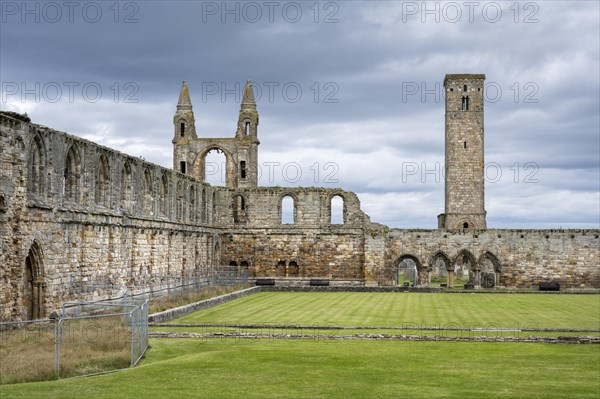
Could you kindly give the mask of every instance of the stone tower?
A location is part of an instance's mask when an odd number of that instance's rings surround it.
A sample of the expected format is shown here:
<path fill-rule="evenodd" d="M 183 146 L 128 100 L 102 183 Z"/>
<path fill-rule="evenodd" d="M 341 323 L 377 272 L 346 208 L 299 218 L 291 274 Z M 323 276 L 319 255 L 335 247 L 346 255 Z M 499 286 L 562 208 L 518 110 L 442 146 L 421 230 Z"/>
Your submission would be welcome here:
<path fill-rule="evenodd" d="M 236 134 L 236 138 L 241 144 L 238 151 L 238 187 L 256 187 L 258 183 L 258 148 L 259 142 L 257 134 L 257 129 L 259 122 L 259 116 L 257 111 L 256 104 L 251 81 L 247 81 L 244 92 L 240 110 Z"/>
<path fill-rule="evenodd" d="M 182 146 L 186 146 L 191 140 L 197 138 L 195 126 L 195 120 L 191 101 L 188 87 L 186 81 L 183 81 L 175 114 L 173 119 L 174 129 L 174 137 L 172 142 L 174 145 L 173 169 L 183 173 L 188 173 L 188 164 L 185 151 L 179 151 Z"/>
<path fill-rule="evenodd" d="M 444 86 L 446 99 L 445 118 L 445 213 L 439 217 L 439 227 L 452 229 L 459 228 L 469 228 L 486 229 L 486 212 L 484 208 L 484 86 L 485 74 L 447 74 L 444 80 Z"/>
<path fill-rule="evenodd" d="M 226 138 L 198 137 L 195 126 L 195 121 L 188 86 L 184 80 L 181 90 L 174 119 L 174 137 L 172 142 L 174 147 L 174 169 L 180 172 L 189 174 L 201 181 L 206 181 L 207 168 L 206 163 L 206 157 L 209 152 L 215 150 L 224 154 L 226 159 L 225 164 L 216 166 L 223 169 L 215 172 L 225 175 L 224 185 L 229 188 L 239 188 L 258 187 L 258 148 L 259 142 L 257 132 L 259 120 L 252 84 L 249 80 L 246 84 L 239 114 L 235 136 Z"/>

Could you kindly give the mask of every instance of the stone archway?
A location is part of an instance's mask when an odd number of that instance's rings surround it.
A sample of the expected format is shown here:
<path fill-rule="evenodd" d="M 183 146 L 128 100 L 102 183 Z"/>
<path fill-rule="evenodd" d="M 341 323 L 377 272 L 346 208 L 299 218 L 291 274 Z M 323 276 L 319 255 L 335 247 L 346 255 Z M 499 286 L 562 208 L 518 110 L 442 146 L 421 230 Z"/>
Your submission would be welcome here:
<path fill-rule="evenodd" d="M 479 257 L 478 262 L 480 273 L 480 283 L 482 288 L 492 288 L 499 285 L 500 283 L 501 264 L 496 256 L 490 252 L 486 251 Z"/>
<path fill-rule="evenodd" d="M 454 276 L 454 284 L 459 286 L 467 284 L 471 285 L 474 287 L 480 287 L 480 278 L 479 265 L 474 256 L 468 249 L 462 249 L 454 258 L 452 264 L 452 268 Z"/>
<path fill-rule="evenodd" d="M 420 261 L 416 256 L 408 254 L 400 256 L 394 264 L 394 277 L 395 285 L 408 286 L 412 286 L 416 287 L 421 285 L 424 279 L 421 275 L 424 269 Z"/>
<path fill-rule="evenodd" d="M 207 174 L 206 159 L 207 155 L 212 151 L 216 151 L 225 155 L 225 183 L 226 187 L 236 187 L 236 169 L 234 156 L 222 147 L 217 145 L 211 145 L 198 154 L 194 162 L 194 166 L 193 175 L 199 180 L 206 183 L 206 172 Z"/>
<path fill-rule="evenodd" d="M 27 320 L 32 320 L 44 318 L 46 314 L 46 286 L 43 262 L 43 254 L 41 248 L 37 242 L 34 242 L 30 248 L 27 256 L 25 262 L 23 277 L 22 302 L 22 310 L 23 318 Z"/>
<path fill-rule="evenodd" d="M 442 251 L 438 251 L 430 258 L 429 265 L 429 279 L 430 285 L 435 286 L 441 286 L 452 287 L 453 285 L 454 274 L 451 261 L 449 257 Z"/>

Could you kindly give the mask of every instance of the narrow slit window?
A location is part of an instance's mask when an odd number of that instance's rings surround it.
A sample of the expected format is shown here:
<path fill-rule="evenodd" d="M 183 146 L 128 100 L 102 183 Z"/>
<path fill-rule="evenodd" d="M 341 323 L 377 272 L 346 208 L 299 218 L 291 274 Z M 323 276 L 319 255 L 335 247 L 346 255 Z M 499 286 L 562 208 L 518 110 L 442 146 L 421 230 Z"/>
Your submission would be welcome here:
<path fill-rule="evenodd" d="M 181 122 L 183 123 L 180 123 L 180 137 L 184 137 L 185 133 L 185 123 Z"/>
<path fill-rule="evenodd" d="M 464 149 L 467 149 L 467 143 L 465 140 L 463 144 L 464 145 Z"/>
<path fill-rule="evenodd" d="M 246 177 L 246 161 L 241 161 L 240 164 L 240 175 L 242 179 L 245 179 Z"/>
<path fill-rule="evenodd" d="M 184 161 L 180 161 L 180 169 L 181 173 L 186 173 L 186 162 Z"/>
<path fill-rule="evenodd" d="M 250 133 L 250 124 L 251 123 L 247 122 L 246 121 L 245 128 L 246 135 L 249 135 Z"/>

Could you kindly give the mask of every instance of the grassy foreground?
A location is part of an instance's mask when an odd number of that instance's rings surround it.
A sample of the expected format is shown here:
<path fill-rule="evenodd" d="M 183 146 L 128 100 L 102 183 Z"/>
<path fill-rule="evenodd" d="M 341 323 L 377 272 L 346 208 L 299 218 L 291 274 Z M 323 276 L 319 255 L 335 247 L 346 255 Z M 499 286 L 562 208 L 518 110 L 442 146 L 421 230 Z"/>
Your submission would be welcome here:
<path fill-rule="evenodd" d="M 172 320 L 175 323 L 238 323 L 355 326 L 404 326 L 412 324 L 424 326 L 486 327 L 535 328 L 583 328 L 600 329 L 600 295 L 494 294 L 370 293 L 359 293 L 341 292 L 337 293 L 260 293 Z"/>
<path fill-rule="evenodd" d="M 597 398 L 600 393 L 600 346 L 502 343 L 457 343 L 423 342 L 266 340 L 237 341 L 232 340 L 154 339 L 143 363 L 134 369 L 91 378 L 0 386 L 1 398 L 118 398 L 142 397 L 149 398 L 402 398 Z"/>

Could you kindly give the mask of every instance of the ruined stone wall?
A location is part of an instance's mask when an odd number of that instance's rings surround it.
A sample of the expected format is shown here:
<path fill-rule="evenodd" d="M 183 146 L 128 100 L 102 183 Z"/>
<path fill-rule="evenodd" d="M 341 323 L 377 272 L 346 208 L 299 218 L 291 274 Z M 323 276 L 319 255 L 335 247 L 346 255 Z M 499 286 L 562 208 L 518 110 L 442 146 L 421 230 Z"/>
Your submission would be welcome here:
<path fill-rule="evenodd" d="M 600 230 L 479 230 L 475 229 L 399 230 L 372 223 L 362 211 L 358 197 L 353 193 L 337 189 L 270 187 L 251 188 L 212 187 L 184 174 L 161 167 L 76 137 L 22 120 L 17 116 L 0 113 L 0 320 L 43 317 L 66 300 L 76 299 L 75 285 L 108 285 L 118 288 L 151 283 L 162 276 L 182 276 L 230 264 L 254 277 L 272 277 L 302 284 L 313 278 L 331 279 L 350 284 L 389 285 L 394 283 L 398 265 L 403 259 L 415 262 L 418 273 L 417 285 L 428 286 L 435 265 L 441 260 L 448 271 L 465 262 L 478 283 L 486 271 L 496 275 L 496 287 L 535 287 L 539 281 L 558 280 L 565 287 L 600 287 Z M 282 200 L 287 197 L 293 198 L 294 223 L 282 224 Z M 335 196 L 343 199 L 343 221 L 331 224 L 332 200 Z M 80 299 L 100 298 L 108 294 L 99 288 Z"/>
<path fill-rule="evenodd" d="M 124 290 L 126 286 L 152 283 L 159 275 L 181 276 L 208 269 L 220 263 L 219 230 L 213 227 L 213 188 L 189 177 L 67 134 L 0 114 L 0 197 L 4 205 L 0 210 L 0 320 L 27 318 L 32 301 L 39 302 L 38 317 L 46 315 L 63 301 L 77 299 L 76 285 L 108 285 Z M 101 297 L 107 293 L 100 289 L 85 295 L 83 299 Z"/>
<path fill-rule="evenodd" d="M 522 288 L 537 287 L 540 281 L 558 280 L 564 288 L 600 288 L 600 230 L 509 230 L 499 229 L 477 230 L 408 230 L 392 229 L 387 234 L 383 231 L 373 237 L 368 236 L 365 254 L 365 275 L 367 284 L 390 284 L 396 267 L 401 259 L 406 258 L 414 259 L 417 266 L 420 285 L 426 286 L 435 260 L 439 257 L 445 260 L 448 268 L 452 268 L 466 256 L 472 262 L 471 271 L 481 271 L 483 261 L 489 259 L 498 275 L 497 286 Z"/>

